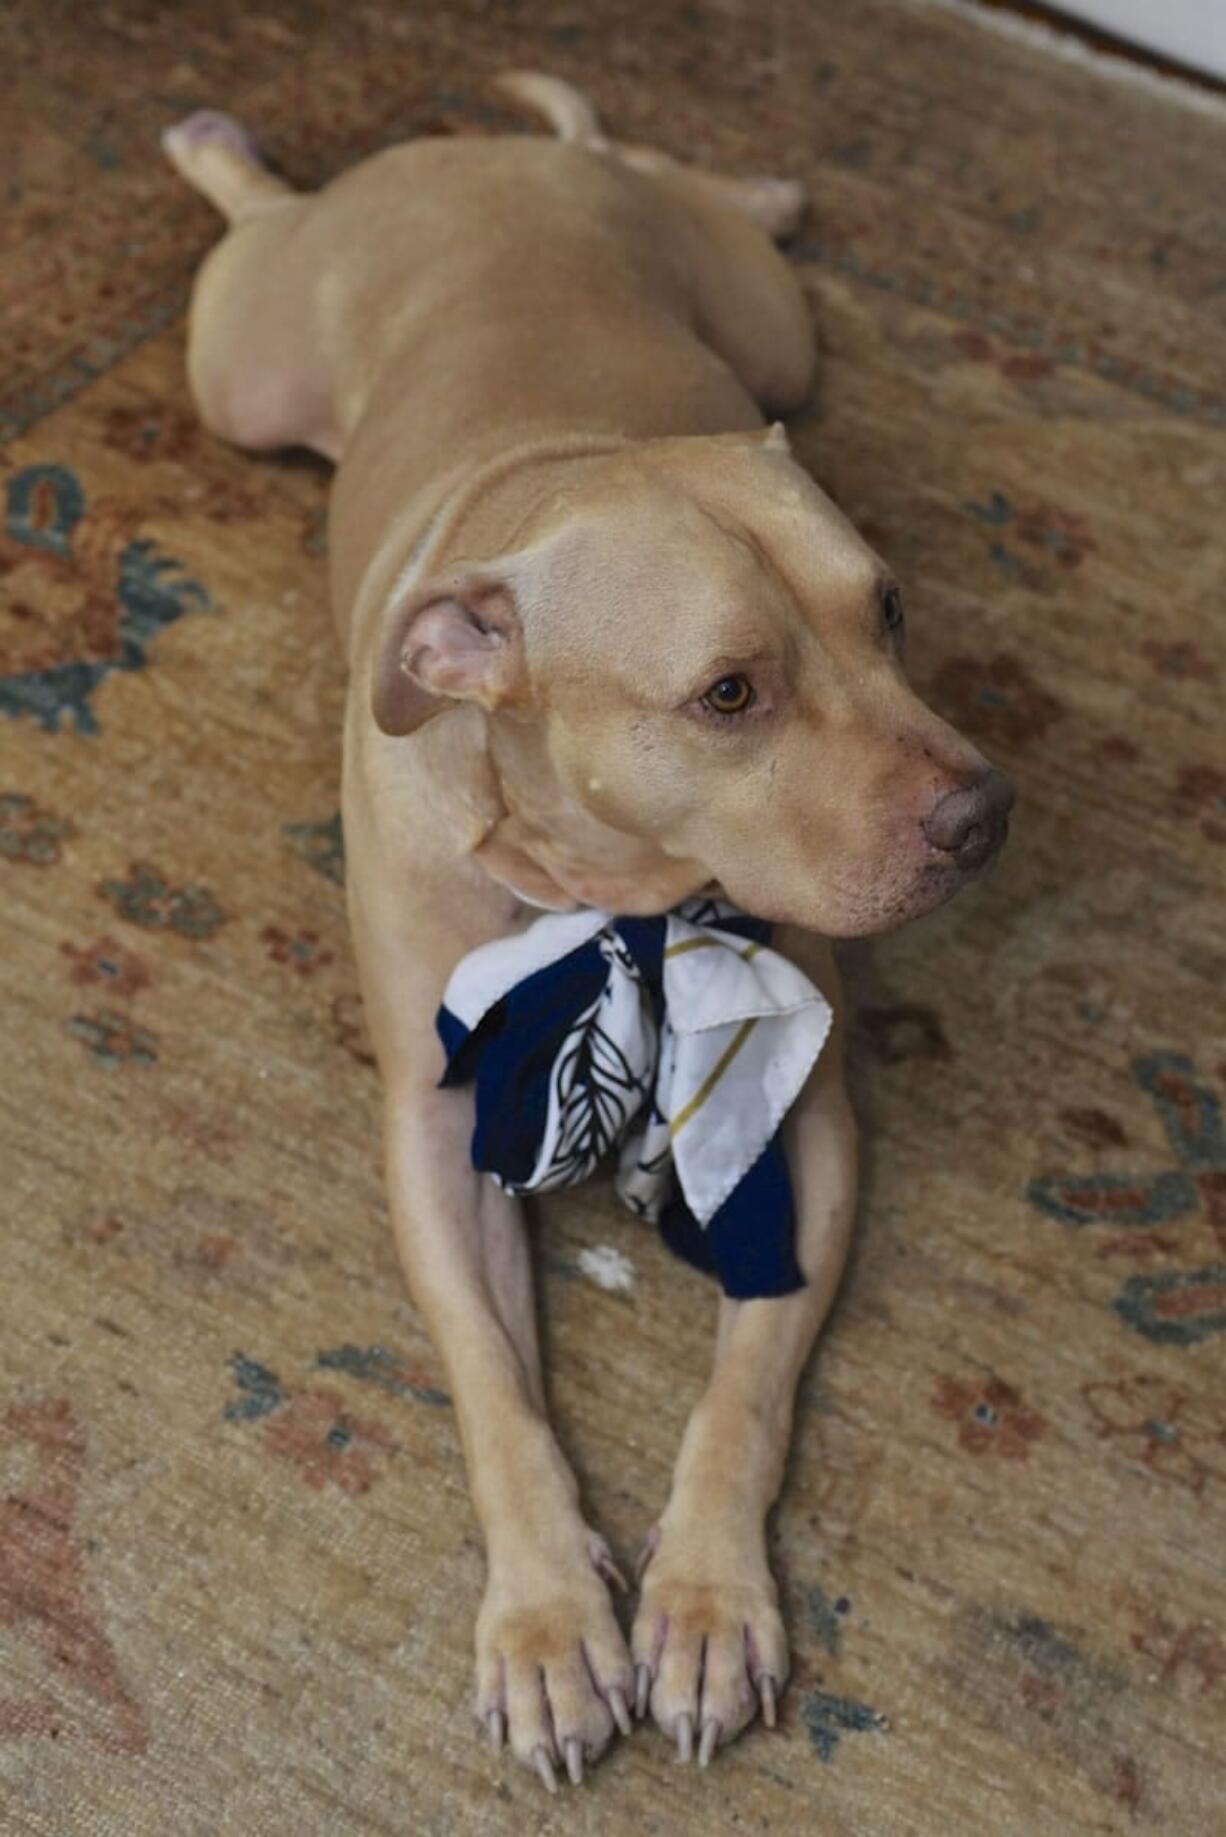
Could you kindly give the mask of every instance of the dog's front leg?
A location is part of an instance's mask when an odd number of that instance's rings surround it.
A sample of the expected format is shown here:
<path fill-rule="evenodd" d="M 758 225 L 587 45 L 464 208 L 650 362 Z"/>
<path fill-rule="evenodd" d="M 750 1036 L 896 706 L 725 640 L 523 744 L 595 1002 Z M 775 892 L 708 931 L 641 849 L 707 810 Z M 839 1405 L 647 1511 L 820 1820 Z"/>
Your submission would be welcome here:
<path fill-rule="evenodd" d="M 514 1753 L 553 1788 L 553 1766 L 564 1764 L 573 1780 L 607 1746 L 615 1724 L 628 1733 L 632 1677 L 628 1651 L 611 1608 L 605 1579 L 617 1576 L 606 1546 L 582 1518 L 577 1486 L 546 1421 L 528 1254 L 520 1206 L 470 1167 L 472 1108 L 469 1094 L 412 1085 L 389 1086 L 386 1139 L 391 1207 L 398 1245 L 410 1286 L 446 1368 L 468 1467 L 472 1495 L 488 1548 L 488 1582 L 476 1629 L 477 1711 L 496 1749 L 506 1737 Z"/>
<path fill-rule="evenodd" d="M 774 1722 L 776 1697 L 788 1674 L 788 1647 L 766 1554 L 765 1520 L 780 1487 L 790 1435 L 795 1388 L 811 1347 L 834 1298 L 847 1250 L 855 1205 L 857 1136 L 843 1085 L 837 1027 L 787 1125 L 786 1140 L 797 1210 L 798 1257 L 807 1282 L 802 1290 L 778 1299 L 722 1302 L 713 1375 L 685 1430 L 668 1505 L 648 1542 L 641 1600 L 633 1632 L 639 1714 L 648 1708 L 687 1760 L 696 1742 L 701 1763 L 751 1721 L 760 1703 L 766 1723 Z M 814 941 L 790 951 L 834 1000 L 832 965 Z"/>

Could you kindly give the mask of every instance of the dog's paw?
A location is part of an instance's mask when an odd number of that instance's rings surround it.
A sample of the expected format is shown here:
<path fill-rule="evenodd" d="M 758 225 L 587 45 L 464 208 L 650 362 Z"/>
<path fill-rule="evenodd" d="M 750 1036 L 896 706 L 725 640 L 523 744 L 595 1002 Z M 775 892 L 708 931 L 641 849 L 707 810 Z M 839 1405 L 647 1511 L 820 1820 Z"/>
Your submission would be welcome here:
<path fill-rule="evenodd" d="M 726 1549 L 713 1548 L 709 1531 L 699 1540 L 665 1529 L 649 1543 L 640 1603 L 632 1634 L 638 1714 L 650 1711 L 657 1724 L 677 1745 L 679 1759 L 687 1762 L 694 1753 L 705 1767 L 716 1748 L 735 1738 L 760 1709 L 767 1726 L 774 1726 L 777 1699 L 789 1669 L 787 1640 L 777 1604 L 777 1592 L 761 1547 L 745 1549 L 731 1539 Z"/>
<path fill-rule="evenodd" d="M 255 143 L 242 125 L 232 117 L 218 111 L 199 110 L 167 128 L 161 135 L 161 145 L 168 160 L 188 182 L 200 189 L 229 214 L 235 198 L 234 175 L 237 170 L 242 185 L 256 172 L 264 172 L 263 163 Z M 217 190 L 220 176 L 225 189 Z"/>
<path fill-rule="evenodd" d="M 492 1556 L 487 1590 L 476 1626 L 477 1714 L 496 1752 L 506 1742 L 520 1762 L 535 1770 L 551 1792 L 561 1769 L 578 1785 L 587 1767 L 602 1755 L 616 1730 L 629 1734 L 633 1676 L 628 1649 L 613 1612 L 604 1578 L 620 1580 L 602 1541 L 594 1538 L 569 1565 Z"/>
<path fill-rule="evenodd" d="M 794 234 L 805 214 L 808 200 L 805 186 L 798 180 L 756 177 L 743 181 L 748 212 L 771 237 L 782 240 Z"/>
<path fill-rule="evenodd" d="M 167 128 L 162 135 L 162 145 L 172 157 L 187 156 L 204 146 L 222 146 L 247 159 L 258 160 L 259 156 L 253 138 L 234 117 L 219 111 L 204 109 L 196 111 Z"/>

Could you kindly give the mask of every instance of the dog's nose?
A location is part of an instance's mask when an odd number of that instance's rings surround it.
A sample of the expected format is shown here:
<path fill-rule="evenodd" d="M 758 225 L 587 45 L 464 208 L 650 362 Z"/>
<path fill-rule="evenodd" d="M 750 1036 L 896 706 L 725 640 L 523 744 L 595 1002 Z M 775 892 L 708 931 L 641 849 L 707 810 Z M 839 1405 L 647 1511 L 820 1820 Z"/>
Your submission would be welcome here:
<path fill-rule="evenodd" d="M 998 850 L 1007 832 L 1009 815 L 1014 802 L 1013 786 L 1003 773 L 991 768 L 977 783 L 948 792 L 939 799 L 922 821 L 922 828 L 932 846 L 951 856 L 958 867 L 970 870 L 980 867 Z"/>

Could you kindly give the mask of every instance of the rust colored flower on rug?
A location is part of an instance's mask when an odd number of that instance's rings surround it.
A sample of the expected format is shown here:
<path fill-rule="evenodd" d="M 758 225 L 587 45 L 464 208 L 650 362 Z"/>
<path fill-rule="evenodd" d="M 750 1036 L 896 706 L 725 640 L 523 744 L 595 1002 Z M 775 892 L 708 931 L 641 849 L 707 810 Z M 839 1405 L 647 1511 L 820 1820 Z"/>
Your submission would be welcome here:
<path fill-rule="evenodd" d="M 1178 1625 L 1150 1609 L 1142 1627 L 1130 1636 L 1134 1649 L 1161 1663 L 1160 1681 L 1164 1683 L 1182 1684 L 1184 1689 L 1203 1695 L 1211 1694 L 1226 1677 L 1226 1641 L 1210 1622 L 1200 1619 Z"/>
<path fill-rule="evenodd" d="M 375 1420 L 349 1412 L 336 1392 L 323 1387 L 284 1386 L 275 1372 L 242 1354 L 236 1354 L 231 1363 L 240 1395 L 225 1407 L 225 1417 L 232 1421 L 267 1420 L 263 1439 L 266 1450 L 293 1466 L 308 1485 L 319 1492 L 332 1483 L 351 1496 L 367 1492 L 379 1476 L 379 1464 L 399 1449 L 395 1439 Z"/>
<path fill-rule="evenodd" d="M 1211 764 L 1195 763 L 1180 767 L 1172 794 L 1172 806 L 1180 816 L 1199 821 L 1201 832 L 1208 840 L 1219 843 L 1226 842 L 1226 772 Z"/>
<path fill-rule="evenodd" d="M 919 1004 L 903 1003 L 892 1006 L 860 1008 L 856 1017 L 857 1030 L 874 1056 L 887 1065 L 916 1060 L 945 1060 L 951 1056 L 951 1048 L 938 1014 L 932 1008 Z"/>
<path fill-rule="evenodd" d="M 1102 1439 L 1112 1439 L 1121 1450 L 1162 1478 L 1170 1480 L 1199 1495 L 1210 1479 L 1226 1480 L 1226 1410 L 1213 1408 L 1210 1402 L 1156 1377 L 1140 1375 L 1084 1385 L 1081 1393 L 1092 1418 L 1095 1433 Z"/>
<path fill-rule="evenodd" d="M 15 792 L 0 793 L 0 854 L 9 860 L 31 866 L 46 867 L 58 863 L 62 855 L 61 842 L 78 834 L 74 823 L 42 808 L 27 795 Z"/>
<path fill-rule="evenodd" d="M 261 930 L 261 939 L 268 948 L 268 955 L 272 961 L 291 967 L 300 975 L 309 976 L 333 961 L 335 953 L 321 945 L 317 932 L 308 929 L 289 934 L 278 926 L 270 925 Z"/>
<path fill-rule="evenodd" d="M 60 950 L 71 962 L 70 977 L 74 983 L 84 986 L 106 986 L 115 996 L 133 996 L 151 982 L 150 973 L 141 959 L 108 936 L 103 936 L 84 946 L 76 946 L 66 941 L 61 943 Z"/>
<path fill-rule="evenodd" d="M 366 1492 L 376 1479 L 376 1462 L 395 1451 L 398 1444 L 376 1421 L 347 1412 L 336 1392 L 322 1388 L 288 1393 L 285 1405 L 268 1424 L 263 1438 L 269 1451 L 291 1463 L 311 1488 L 321 1490 L 330 1482 L 352 1496 Z"/>
<path fill-rule="evenodd" d="M 1158 674 L 1174 680 L 1195 680 L 1212 684 L 1217 678 L 1217 668 L 1192 640 L 1169 642 L 1150 639 L 1140 645 L 1140 652 Z"/>
<path fill-rule="evenodd" d="M 967 732 L 1019 749 L 1044 738 L 1065 712 L 1059 701 L 1038 684 L 1028 669 L 1017 659 L 1004 653 L 991 658 L 965 657 L 951 659 L 937 674 L 934 699 L 940 711 Z"/>
<path fill-rule="evenodd" d="M 259 517 L 266 508 L 261 498 L 229 476 L 205 477 L 194 470 L 192 479 L 183 489 L 182 504 L 194 517 L 202 517 L 222 526 Z"/>
<path fill-rule="evenodd" d="M 998 344 L 979 328 L 958 329 L 951 336 L 950 343 L 960 356 L 971 361 L 992 364 L 1008 381 L 1020 383 L 1037 382 L 1052 374 L 1056 366 L 1052 359 L 1038 351 L 1018 349 L 1003 342 Z"/>
<path fill-rule="evenodd" d="M 989 557 L 1003 575 L 1041 593 L 1051 591 L 1051 579 L 1020 556 L 1001 539 L 1004 533 L 1039 552 L 1041 558 L 1054 560 L 1065 569 L 1074 570 L 1096 546 L 1085 518 L 1040 498 L 1017 506 L 1001 490 L 992 490 L 984 501 L 967 501 L 963 507 L 970 516 L 998 534 L 989 549 Z"/>
<path fill-rule="evenodd" d="M 1083 517 L 1041 500 L 1018 507 L 1016 530 L 1019 538 L 1031 546 L 1046 552 L 1067 568 L 1077 568 L 1086 553 L 1093 552 L 1095 546 L 1088 524 Z"/>
<path fill-rule="evenodd" d="M 929 1402 L 936 1413 L 958 1424 L 959 1445 L 974 1455 L 990 1453 L 1011 1461 L 1028 1459 L 1032 1443 L 1039 1439 L 1049 1426 L 1046 1418 L 1026 1405 L 1016 1387 L 994 1377 L 980 1382 L 957 1379 L 947 1375 L 939 1380 Z"/>
<path fill-rule="evenodd" d="M 116 406 L 107 413 L 103 429 L 103 439 L 109 447 L 136 461 L 183 460 L 201 445 L 201 425 L 197 417 L 152 402 Z"/>

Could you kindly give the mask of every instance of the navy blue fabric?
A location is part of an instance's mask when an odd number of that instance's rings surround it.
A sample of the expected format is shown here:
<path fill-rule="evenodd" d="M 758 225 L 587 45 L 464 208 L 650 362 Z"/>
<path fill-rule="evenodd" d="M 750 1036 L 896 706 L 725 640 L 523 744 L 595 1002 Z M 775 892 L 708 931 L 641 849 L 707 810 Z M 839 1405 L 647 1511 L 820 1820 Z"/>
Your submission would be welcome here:
<path fill-rule="evenodd" d="M 513 1185 L 523 1184 L 531 1175 L 547 1119 L 551 1074 L 560 1045 L 576 1016 L 597 999 L 607 979 L 608 966 L 596 942 L 589 942 L 517 984 L 451 1054 L 442 1082 L 445 1087 L 474 1082 L 477 1119 L 472 1142 L 472 1162 L 479 1171 L 493 1173 Z M 446 1048 L 445 1028 L 452 1033 L 459 1023 L 443 1008 L 437 1026 Z"/>
<path fill-rule="evenodd" d="M 475 1084 L 476 1122 L 471 1147 L 473 1167 L 520 1187 L 531 1177 L 547 1119 L 551 1078 L 557 1055 L 575 1018 L 598 1000 L 610 970 L 597 941 L 591 940 L 517 984 L 470 1032 L 447 1008 L 440 1008 L 435 1024 L 449 1061 L 441 1083 L 445 1087 Z M 747 1299 L 784 1295 L 805 1285 L 796 1257 L 793 1194 L 782 1145 L 777 1134 L 704 1231 L 691 1213 L 677 1183 L 658 1223 L 663 1240 L 676 1255 L 716 1278 L 730 1298 Z M 612 927 L 641 973 L 659 1026 L 664 1019 L 663 954 L 668 922 L 663 917 L 618 919 Z M 719 929 L 766 944 L 771 926 L 746 915 L 718 916 Z"/>
<path fill-rule="evenodd" d="M 767 1298 L 793 1292 L 806 1284 L 795 1254 L 795 1220 L 793 1196 L 782 1143 L 777 1133 L 705 1230 L 690 1213 L 678 1184 L 660 1216 L 659 1229 L 664 1242 L 680 1257 L 717 1278 L 724 1292 L 733 1299 Z"/>

